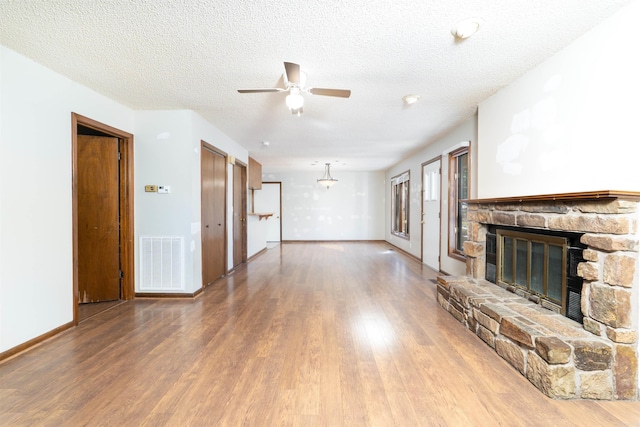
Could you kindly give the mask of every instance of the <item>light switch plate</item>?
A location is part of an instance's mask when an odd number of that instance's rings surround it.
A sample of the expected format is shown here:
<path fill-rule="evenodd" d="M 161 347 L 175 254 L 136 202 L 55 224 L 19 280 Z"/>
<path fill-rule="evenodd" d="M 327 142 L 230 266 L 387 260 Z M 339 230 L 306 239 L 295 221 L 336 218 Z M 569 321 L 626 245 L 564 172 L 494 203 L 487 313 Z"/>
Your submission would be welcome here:
<path fill-rule="evenodd" d="M 166 194 L 170 193 L 170 186 L 166 185 L 159 185 L 157 190 L 159 194 Z"/>

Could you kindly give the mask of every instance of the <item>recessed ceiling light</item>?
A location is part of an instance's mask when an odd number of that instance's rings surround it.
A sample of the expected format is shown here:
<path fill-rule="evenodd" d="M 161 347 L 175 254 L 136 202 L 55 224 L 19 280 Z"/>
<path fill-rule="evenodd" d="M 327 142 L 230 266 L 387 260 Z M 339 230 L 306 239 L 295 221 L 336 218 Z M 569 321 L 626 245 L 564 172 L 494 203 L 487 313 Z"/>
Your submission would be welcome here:
<path fill-rule="evenodd" d="M 410 105 L 416 103 L 420 98 L 420 96 L 416 94 L 410 94 L 402 97 L 402 101 L 407 105 Z"/>
<path fill-rule="evenodd" d="M 480 28 L 483 22 L 480 18 L 473 17 L 465 19 L 457 23 L 455 27 L 451 31 L 453 36 L 459 39 L 465 39 L 471 36 L 477 32 Z"/>
<path fill-rule="evenodd" d="M 270 142 L 268 141 L 262 141 L 261 143 L 264 147 L 268 147 L 270 144 Z"/>

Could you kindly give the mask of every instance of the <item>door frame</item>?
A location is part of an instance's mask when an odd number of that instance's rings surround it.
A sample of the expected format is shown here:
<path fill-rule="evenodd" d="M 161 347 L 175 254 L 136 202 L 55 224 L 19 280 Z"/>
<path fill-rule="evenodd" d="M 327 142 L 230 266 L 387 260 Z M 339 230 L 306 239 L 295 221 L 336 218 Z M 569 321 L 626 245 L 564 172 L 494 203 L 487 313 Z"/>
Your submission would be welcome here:
<path fill-rule="evenodd" d="M 424 254 L 425 250 L 424 245 L 424 227 L 425 229 L 424 218 L 425 213 L 424 206 L 424 199 L 426 190 L 424 172 L 425 168 L 429 165 L 436 162 L 440 162 L 440 166 L 438 175 L 440 179 L 438 184 L 439 204 L 438 239 L 438 271 L 441 271 L 442 263 L 442 215 L 442 155 L 439 155 L 421 164 L 421 187 L 422 187 L 420 200 L 421 214 L 421 224 L 420 231 L 421 229 L 420 245 L 421 249 L 420 260 L 423 265 L 424 263 Z"/>
<path fill-rule="evenodd" d="M 239 264 L 233 266 L 232 270 L 241 264 L 246 263 L 247 261 L 247 217 L 247 196 L 248 192 L 247 181 L 247 174 L 248 168 L 246 164 L 238 159 L 234 159 L 232 166 L 233 168 L 238 167 L 240 168 L 240 190 L 241 198 L 240 203 L 241 213 L 240 217 L 241 233 L 240 239 L 241 241 L 241 260 Z M 235 172 L 234 174 L 234 180 L 233 184 L 234 188 L 233 194 L 234 198 L 231 203 L 235 206 L 235 188 L 236 184 L 235 179 Z M 235 234 L 233 240 L 234 246 L 235 244 Z M 235 264 L 235 260 L 231 263 Z M 235 246 L 234 248 L 235 253 Z"/>
<path fill-rule="evenodd" d="M 120 252 L 122 277 L 121 282 L 121 300 L 130 300 L 135 298 L 134 261 L 134 188 L 133 134 L 123 131 L 76 113 L 71 112 L 72 132 L 72 234 L 73 258 L 73 323 L 76 327 L 79 321 L 78 316 L 79 293 L 78 276 L 78 198 L 77 190 L 78 184 L 78 152 L 77 131 L 78 125 L 93 129 L 118 139 L 121 148 L 119 197 L 120 199 Z"/>

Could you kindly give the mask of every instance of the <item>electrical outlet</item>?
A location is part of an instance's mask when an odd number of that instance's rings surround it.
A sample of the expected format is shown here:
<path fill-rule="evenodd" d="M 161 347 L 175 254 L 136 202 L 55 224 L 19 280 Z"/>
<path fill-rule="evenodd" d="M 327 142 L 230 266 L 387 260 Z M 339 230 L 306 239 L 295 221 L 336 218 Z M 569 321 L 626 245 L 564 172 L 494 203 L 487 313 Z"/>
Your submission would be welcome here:
<path fill-rule="evenodd" d="M 145 185 L 145 192 L 157 192 L 158 190 L 158 186 L 154 185 Z"/>

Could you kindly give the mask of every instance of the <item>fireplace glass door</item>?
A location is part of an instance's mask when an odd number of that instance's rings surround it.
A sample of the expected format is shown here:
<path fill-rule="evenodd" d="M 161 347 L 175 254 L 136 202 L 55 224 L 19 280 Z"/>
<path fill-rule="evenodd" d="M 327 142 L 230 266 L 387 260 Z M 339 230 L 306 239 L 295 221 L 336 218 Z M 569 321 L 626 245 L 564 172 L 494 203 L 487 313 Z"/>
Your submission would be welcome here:
<path fill-rule="evenodd" d="M 498 281 L 507 286 L 515 286 L 523 296 L 535 295 L 547 301 L 551 304 L 543 304 L 563 314 L 565 305 L 566 291 L 566 266 L 568 242 L 566 238 L 507 230 L 497 230 L 497 263 Z"/>

